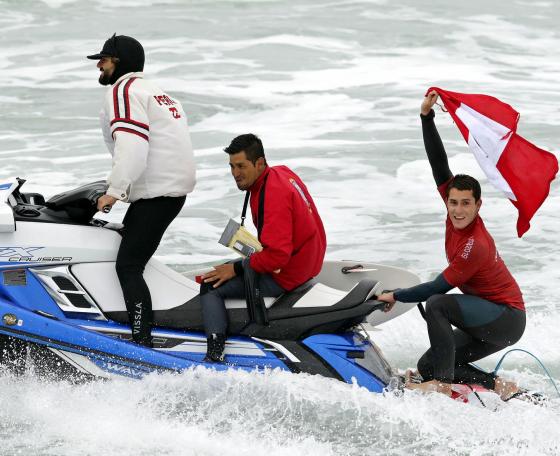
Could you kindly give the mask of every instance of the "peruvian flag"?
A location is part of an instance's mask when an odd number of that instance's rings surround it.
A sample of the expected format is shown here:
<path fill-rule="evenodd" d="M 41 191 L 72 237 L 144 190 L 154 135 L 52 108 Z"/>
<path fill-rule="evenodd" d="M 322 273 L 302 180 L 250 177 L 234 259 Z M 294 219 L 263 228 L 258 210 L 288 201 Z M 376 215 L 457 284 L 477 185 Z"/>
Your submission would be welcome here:
<path fill-rule="evenodd" d="M 509 105 L 493 97 L 479 94 L 467 94 L 448 91 L 432 86 L 427 93 L 434 90 L 438 93 L 478 162 L 490 181 L 495 187 L 504 192 L 518 210 L 517 232 L 520 238 L 529 228 L 531 219 L 548 195 L 551 183 L 558 171 L 558 161 L 553 154 L 537 147 L 515 133 L 520 115 Z"/>

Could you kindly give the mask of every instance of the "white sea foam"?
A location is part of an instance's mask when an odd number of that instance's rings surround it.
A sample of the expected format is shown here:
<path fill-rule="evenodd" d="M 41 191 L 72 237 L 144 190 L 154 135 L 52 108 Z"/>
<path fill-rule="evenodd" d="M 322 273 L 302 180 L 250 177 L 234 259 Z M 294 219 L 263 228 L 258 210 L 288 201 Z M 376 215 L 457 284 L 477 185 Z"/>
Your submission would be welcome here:
<path fill-rule="evenodd" d="M 52 8 L 60 8 L 66 5 L 73 3 L 74 3 L 78 0 L 40 0 L 43 2 L 48 6 Z"/>
<path fill-rule="evenodd" d="M 9 377 L 0 378 L 0 392 L 9 394 L 11 399 L 0 412 L 4 451 L 13 451 L 25 440 L 28 450 L 42 454 L 133 454 L 149 454 L 155 447 L 164 454 L 235 455 L 262 453 L 277 455 L 300 454 L 323 455 L 426 454 L 440 452 L 448 454 L 471 454 L 486 447 L 499 454 L 522 450 L 521 454 L 551 454 L 558 449 L 554 428 L 559 425 L 556 402 L 535 412 L 534 406 L 519 402 L 497 407 L 496 411 L 451 401 L 442 396 L 426 396 L 410 393 L 400 398 L 389 395 L 372 395 L 363 389 L 318 377 L 272 372 L 257 374 L 238 372 L 218 373 L 200 369 L 179 375 L 156 375 L 139 382 L 122 380 L 109 383 L 74 386 L 39 382 L 31 377 L 15 380 Z M 503 422 L 524 422 L 524 427 L 503 426 Z M 487 397 L 488 404 L 497 404 Z M 245 420 L 248 413 L 253 419 Z"/>

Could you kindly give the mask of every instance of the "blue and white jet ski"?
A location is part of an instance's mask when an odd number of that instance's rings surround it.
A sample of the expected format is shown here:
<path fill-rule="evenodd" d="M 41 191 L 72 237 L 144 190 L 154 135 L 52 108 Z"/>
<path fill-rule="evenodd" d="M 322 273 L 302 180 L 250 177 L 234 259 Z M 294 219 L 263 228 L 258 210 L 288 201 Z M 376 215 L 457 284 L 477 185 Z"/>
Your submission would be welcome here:
<path fill-rule="evenodd" d="M 245 300 L 231 300 L 226 303 L 231 335 L 226 342 L 225 363 L 206 364 L 202 360 L 206 351 L 206 339 L 203 329 L 199 297 L 199 284 L 193 279 L 203 271 L 181 274 L 152 258 L 143 274 L 152 294 L 154 323 L 152 350 L 129 342 L 131 333 L 124 301 L 115 270 L 115 260 L 121 237 L 116 227 L 95 218 L 97 198 L 105 192 L 105 182 L 95 182 L 55 196 L 46 201 L 41 194 L 21 192 L 24 180 L 14 179 L 0 185 L 0 369 L 8 369 L 17 373 L 29 369 L 49 377 L 82 380 L 120 376 L 139 378 L 151 372 L 180 371 L 201 365 L 219 370 L 234 369 L 246 370 L 279 369 L 297 373 L 304 372 L 356 383 L 374 392 L 381 392 L 393 375 L 391 368 L 365 330 L 410 310 L 414 304 L 400 304 L 387 313 L 381 311 L 384 304 L 374 299 L 381 290 L 412 286 L 420 282 L 417 276 L 402 269 L 375 264 L 344 261 L 325 261 L 321 274 L 317 278 L 282 296 L 265 300 L 267 323 L 260 325 L 250 320 Z"/>

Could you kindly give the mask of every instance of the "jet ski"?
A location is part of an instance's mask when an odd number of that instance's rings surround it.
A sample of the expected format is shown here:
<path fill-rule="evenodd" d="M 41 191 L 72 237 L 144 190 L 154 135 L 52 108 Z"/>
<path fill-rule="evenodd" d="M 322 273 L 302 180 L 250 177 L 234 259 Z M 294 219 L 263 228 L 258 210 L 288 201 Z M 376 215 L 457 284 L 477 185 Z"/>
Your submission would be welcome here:
<path fill-rule="evenodd" d="M 378 325 L 411 309 L 415 305 L 403 304 L 386 313 L 381 311 L 385 305 L 374 298 L 383 290 L 411 286 L 420 282 L 417 276 L 402 269 L 364 262 L 346 261 L 326 261 L 319 277 L 279 297 L 265 299 L 266 324 L 252 321 L 244 300 L 229 300 L 226 304 L 230 325 L 230 334 L 226 344 L 224 363 L 205 363 L 206 337 L 203 330 L 197 277 L 204 269 L 182 274 L 152 258 L 147 265 L 144 276 L 152 294 L 154 325 L 152 332 L 154 348 L 147 348 L 132 343 L 128 316 L 115 270 L 115 260 L 121 237 L 116 226 L 96 218 L 96 201 L 107 189 L 104 181 L 94 182 L 57 195 L 47 200 L 39 193 L 22 193 L 23 179 L 16 178 L 0 183 L 0 368 L 19 373 L 31 369 L 38 375 L 75 380 L 85 380 L 118 376 L 140 378 L 152 372 L 178 372 L 201 365 L 219 370 L 238 369 L 249 371 L 272 369 L 320 375 L 359 385 L 378 393 L 388 385 L 394 373 L 379 349 L 368 336 L 365 328 Z"/>
<path fill-rule="evenodd" d="M 197 277 L 210 269 L 200 269 L 181 274 L 153 258 L 148 262 L 144 275 L 152 296 L 153 316 L 153 349 L 132 343 L 128 316 L 115 269 L 116 256 L 120 241 L 119 226 L 97 218 L 97 200 L 107 189 L 104 181 L 94 182 L 57 195 L 47 200 L 40 193 L 23 193 L 21 189 L 26 180 L 15 178 L 0 184 L 0 373 L 6 370 L 16 375 L 31 371 L 36 375 L 75 382 L 121 377 L 140 378 L 155 372 L 178 372 L 200 366 L 221 371 L 231 369 L 254 371 L 273 369 L 324 376 L 360 386 L 377 393 L 390 389 L 400 395 L 406 379 L 391 367 L 369 335 L 369 330 L 412 309 L 416 304 L 400 303 L 388 312 L 382 312 L 386 304 L 375 299 L 384 290 L 413 286 L 421 282 L 417 276 L 400 268 L 365 262 L 347 261 L 325 261 L 318 277 L 277 298 L 264 298 L 265 323 L 252 321 L 245 300 L 227 300 L 226 306 L 230 324 L 224 363 L 203 362 L 206 351 Z M 491 392 L 478 385 L 453 385 L 453 398 L 462 402 L 486 405 L 480 396 Z M 525 392 L 514 398 L 540 404 L 546 401 L 544 395 Z"/>

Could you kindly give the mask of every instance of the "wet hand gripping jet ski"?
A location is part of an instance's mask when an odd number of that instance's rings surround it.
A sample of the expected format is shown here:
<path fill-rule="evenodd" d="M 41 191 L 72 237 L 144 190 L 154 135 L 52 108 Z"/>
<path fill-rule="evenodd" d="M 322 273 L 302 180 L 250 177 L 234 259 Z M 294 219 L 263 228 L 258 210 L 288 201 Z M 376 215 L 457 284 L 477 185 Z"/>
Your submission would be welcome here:
<path fill-rule="evenodd" d="M 387 313 L 382 312 L 384 304 L 374 299 L 384 288 L 408 287 L 420 283 L 417 276 L 402 269 L 375 264 L 340 261 L 326 261 L 319 277 L 277 298 L 265 298 L 266 325 L 251 320 L 245 300 L 231 300 L 226 302 L 231 334 L 226 343 L 225 363 L 206 364 L 202 361 L 206 351 L 206 337 L 203 331 L 198 284 L 194 278 L 203 271 L 181 274 L 152 258 L 147 265 L 144 276 L 152 294 L 154 327 L 152 331 L 154 349 L 146 348 L 130 342 L 131 334 L 127 312 L 115 270 L 115 260 L 121 237 L 118 231 L 104 221 L 95 219 L 97 199 L 105 192 L 105 181 L 95 182 L 55 196 L 46 201 L 41 194 L 21 192 L 24 180 L 14 179 L 0 185 L 0 368 L 23 372 L 28 369 L 51 378 L 90 379 L 120 376 L 139 378 L 151 372 L 181 371 L 201 364 L 218 370 L 239 369 L 250 371 L 275 368 L 298 373 L 316 374 L 358 384 L 374 392 L 382 392 L 393 376 L 393 372 L 377 347 L 359 325 L 376 326 L 411 309 L 415 304 L 400 304 Z"/>

